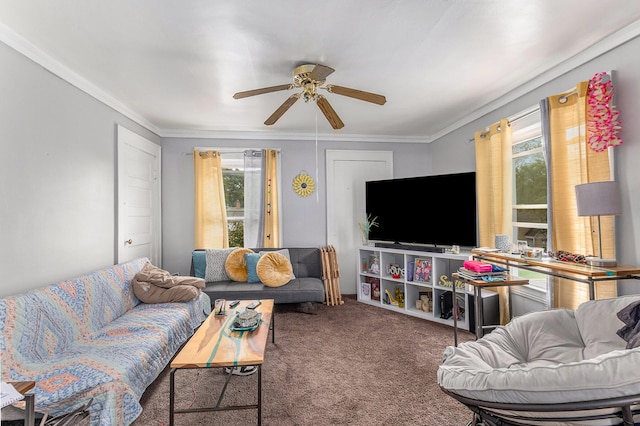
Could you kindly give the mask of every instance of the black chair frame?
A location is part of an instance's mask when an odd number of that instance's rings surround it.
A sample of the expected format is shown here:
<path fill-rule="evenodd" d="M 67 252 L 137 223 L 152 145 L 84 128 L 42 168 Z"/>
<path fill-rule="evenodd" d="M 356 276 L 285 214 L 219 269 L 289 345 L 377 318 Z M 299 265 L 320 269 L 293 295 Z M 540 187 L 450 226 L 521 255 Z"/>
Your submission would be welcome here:
<path fill-rule="evenodd" d="M 473 412 L 473 420 L 468 424 L 475 426 L 526 426 L 532 424 L 527 422 L 545 423 L 564 422 L 568 423 L 580 421 L 610 419 L 620 419 L 618 425 L 631 426 L 635 424 L 633 419 L 634 415 L 640 414 L 640 395 L 626 396 L 599 400 L 541 404 L 524 404 L 493 402 L 478 400 L 462 396 L 441 387 L 442 391 L 460 402 Z M 530 413 L 563 413 L 556 417 L 537 417 Z M 609 413 L 603 414 L 594 413 L 589 415 L 588 411 L 600 410 L 604 409 L 615 409 Z M 576 412 L 575 416 L 567 415 L 568 412 Z M 503 414 L 502 410 L 511 412 Z"/>

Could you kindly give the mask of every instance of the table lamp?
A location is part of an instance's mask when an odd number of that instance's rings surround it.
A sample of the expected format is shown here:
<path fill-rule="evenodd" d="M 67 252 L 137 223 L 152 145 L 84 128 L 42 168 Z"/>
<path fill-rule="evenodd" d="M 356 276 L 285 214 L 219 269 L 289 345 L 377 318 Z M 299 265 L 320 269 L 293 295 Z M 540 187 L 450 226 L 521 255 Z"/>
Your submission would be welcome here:
<path fill-rule="evenodd" d="M 604 215 L 617 215 L 621 214 L 621 206 L 619 189 L 617 181 L 602 181 L 576 185 L 575 188 L 576 192 L 577 212 L 578 216 L 598 216 L 598 224 L 599 258 L 593 257 L 587 257 L 587 264 L 594 266 L 616 266 L 616 259 L 604 259 L 602 256 L 602 241 L 600 217 Z"/>

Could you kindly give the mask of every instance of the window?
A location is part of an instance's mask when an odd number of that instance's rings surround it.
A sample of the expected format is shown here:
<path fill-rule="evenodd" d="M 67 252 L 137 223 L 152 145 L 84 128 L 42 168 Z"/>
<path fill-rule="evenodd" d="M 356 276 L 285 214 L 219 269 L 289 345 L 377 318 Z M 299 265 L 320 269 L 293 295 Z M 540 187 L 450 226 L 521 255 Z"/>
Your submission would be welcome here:
<path fill-rule="evenodd" d="M 263 206 L 266 202 L 264 197 L 268 199 L 273 198 L 268 204 L 273 208 L 274 204 L 280 204 L 279 192 L 273 182 L 279 182 L 279 168 L 275 173 L 275 178 L 269 180 L 272 182 L 269 192 L 265 194 L 263 185 L 268 173 L 263 150 L 253 149 L 245 149 L 241 151 L 223 151 L 221 157 L 222 170 L 228 228 L 229 247 L 263 247 L 264 228 L 266 220 L 263 213 Z M 278 225 L 274 232 L 280 232 L 280 216 L 277 215 Z M 276 152 L 272 150 L 272 155 L 278 156 Z M 282 240 L 280 235 L 276 241 Z"/>
<path fill-rule="evenodd" d="M 197 148 L 194 152 L 194 181 L 195 192 L 194 209 L 194 243 L 196 248 L 235 247 L 278 247 L 281 241 L 280 186 L 279 151 L 274 149 L 257 150 L 253 149 L 224 151 L 215 149 L 202 150 Z"/>
<path fill-rule="evenodd" d="M 244 154 L 241 152 L 234 153 L 230 152 L 221 156 L 223 180 L 228 228 L 229 247 L 244 247 L 244 221 L 245 217 L 244 206 Z"/>
<path fill-rule="evenodd" d="M 514 239 L 521 241 L 526 241 L 529 247 L 547 248 L 547 172 L 543 152 L 539 111 L 538 111 L 512 123 L 512 154 L 513 204 L 512 218 Z"/>
<path fill-rule="evenodd" d="M 543 150 L 540 111 L 536 110 L 525 113 L 519 118 L 512 120 L 512 177 L 513 181 L 512 234 L 515 241 L 525 241 L 529 247 L 543 248 L 546 252 L 547 242 L 547 170 Z M 528 278 L 531 286 L 538 289 L 546 291 L 547 287 L 547 279 L 545 275 L 518 269 L 517 274 L 524 278 Z"/>

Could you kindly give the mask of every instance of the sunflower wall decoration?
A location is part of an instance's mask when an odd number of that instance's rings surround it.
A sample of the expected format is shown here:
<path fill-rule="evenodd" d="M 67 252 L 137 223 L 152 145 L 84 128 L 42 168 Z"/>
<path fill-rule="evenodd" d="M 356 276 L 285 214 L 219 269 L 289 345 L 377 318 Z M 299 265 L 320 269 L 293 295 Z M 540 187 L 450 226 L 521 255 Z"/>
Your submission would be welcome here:
<path fill-rule="evenodd" d="M 293 189 L 295 193 L 299 196 L 303 197 L 307 197 L 311 195 L 315 189 L 315 183 L 312 177 L 303 171 L 294 177 L 292 184 Z"/>

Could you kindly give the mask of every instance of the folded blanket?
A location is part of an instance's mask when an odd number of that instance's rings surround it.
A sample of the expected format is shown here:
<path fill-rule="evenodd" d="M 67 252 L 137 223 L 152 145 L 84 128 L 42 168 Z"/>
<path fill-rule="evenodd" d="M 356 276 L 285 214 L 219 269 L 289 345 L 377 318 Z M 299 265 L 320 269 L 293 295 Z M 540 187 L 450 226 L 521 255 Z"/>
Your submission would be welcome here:
<path fill-rule="evenodd" d="M 638 301 L 630 304 L 618 312 L 617 315 L 620 320 L 626 324 L 617 331 L 618 336 L 624 339 L 627 343 L 626 349 L 632 349 L 640 346 L 640 301 Z"/>
<path fill-rule="evenodd" d="M 205 285 L 205 279 L 188 276 L 172 276 L 169 272 L 155 266 L 148 262 L 139 273 L 133 277 L 132 282 L 134 293 L 142 302 L 149 303 L 160 303 L 187 302 L 196 299 Z"/>

